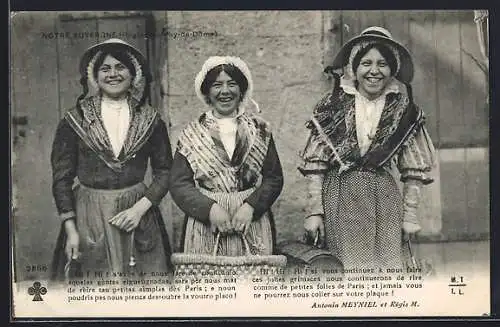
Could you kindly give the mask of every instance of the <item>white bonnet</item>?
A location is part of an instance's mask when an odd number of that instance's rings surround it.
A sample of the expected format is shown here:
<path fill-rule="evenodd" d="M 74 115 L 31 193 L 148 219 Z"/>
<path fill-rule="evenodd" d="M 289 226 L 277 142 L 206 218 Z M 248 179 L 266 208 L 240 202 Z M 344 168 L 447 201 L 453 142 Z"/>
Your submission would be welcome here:
<path fill-rule="evenodd" d="M 253 91 L 253 82 L 251 74 L 249 69 L 247 65 L 243 60 L 238 57 L 232 56 L 210 56 L 204 63 L 201 69 L 196 76 L 194 85 L 196 94 L 199 99 L 206 105 L 206 97 L 202 93 L 201 88 L 202 84 L 210 70 L 217 66 L 224 64 L 228 65 L 232 65 L 238 68 L 243 74 L 247 80 L 248 84 L 248 88 L 244 95 L 242 100 L 240 104 L 240 110 L 244 110 L 249 107 L 253 107 L 257 112 L 260 112 L 260 109 L 257 103 L 252 99 Z"/>

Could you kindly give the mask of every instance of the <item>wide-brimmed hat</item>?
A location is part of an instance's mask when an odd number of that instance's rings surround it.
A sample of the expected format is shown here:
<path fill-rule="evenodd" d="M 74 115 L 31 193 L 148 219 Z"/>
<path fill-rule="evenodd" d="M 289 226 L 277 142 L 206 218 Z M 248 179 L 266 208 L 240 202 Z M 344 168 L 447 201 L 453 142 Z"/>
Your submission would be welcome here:
<path fill-rule="evenodd" d="M 128 43 L 120 39 L 116 38 L 112 38 L 92 46 L 86 49 L 81 59 L 79 68 L 81 73 L 86 73 L 87 68 L 89 63 L 95 56 L 98 52 L 103 50 L 107 48 L 122 48 L 132 54 L 142 67 L 142 70 L 149 70 L 145 56 L 136 48 Z"/>
<path fill-rule="evenodd" d="M 134 97 L 140 98 L 144 91 L 144 88 L 148 81 L 151 81 L 151 73 L 145 56 L 136 48 L 123 40 L 116 38 L 112 38 L 90 47 L 85 51 L 80 61 L 79 69 L 81 76 L 86 76 L 90 84 L 94 89 L 98 86 L 92 74 L 93 66 L 99 52 L 109 49 L 121 49 L 130 55 L 133 64 L 136 71 L 136 75 L 131 85 L 134 87 L 133 93 Z"/>
<path fill-rule="evenodd" d="M 400 43 L 394 40 L 390 32 L 385 28 L 377 26 L 371 26 L 362 31 L 360 35 L 353 38 L 346 42 L 337 54 L 333 62 L 332 67 L 334 69 L 342 69 L 350 64 L 349 60 L 352 59 L 351 52 L 354 46 L 362 42 L 379 41 L 385 43 L 398 52 L 398 70 L 395 75 L 396 78 L 402 82 L 409 83 L 412 81 L 414 73 L 414 68 L 412 58 L 409 51 Z"/>
<path fill-rule="evenodd" d="M 253 80 L 248 66 L 241 58 L 233 56 L 210 56 L 204 63 L 201 69 L 196 76 L 194 85 L 196 94 L 199 99 L 206 105 L 206 98 L 201 89 L 203 83 L 209 71 L 218 66 L 224 64 L 228 65 L 232 65 L 238 68 L 242 73 L 246 79 L 248 83 L 248 88 L 244 95 L 240 104 L 240 109 L 244 110 L 250 106 L 253 106 L 256 111 L 260 113 L 260 109 L 257 103 L 252 99 L 253 93 Z"/>

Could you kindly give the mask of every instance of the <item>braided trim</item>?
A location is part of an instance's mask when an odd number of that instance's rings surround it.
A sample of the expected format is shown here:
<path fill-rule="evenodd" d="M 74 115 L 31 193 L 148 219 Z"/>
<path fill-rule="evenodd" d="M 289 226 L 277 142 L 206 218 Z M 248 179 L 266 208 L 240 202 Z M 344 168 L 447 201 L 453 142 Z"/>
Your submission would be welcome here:
<path fill-rule="evenodd" d="M 86 72 L 87 76 L 86 76 L 93 94 L 97 93 L 99 89 L 98 83 L 93 73 L 94 67 L 98 57 L 101 55 L 102 51 L 97 51 L 95 55 L 93 57 L 89 62 Z"/>
<path fill-rule="evenodd" d="M 127 51 L 127 54 L 129 57 L 134 66 L 136 73 L 135 78 L 134 76 L 133 84 L 135 87 L 139 87 L 142 82 L 144 75 L 143 77 L 142 67 L 136 57 L 131 54 L 131 53 Z"/>
<path fill-rule="evenodd" d="M 133 97 L 139 100 L 141 99 L 143 94 L 144 94 L 146 82 L 142 67 L 136 57 L 132 55 L 133 54 L 127 51 L 127 54 L 135 68 L 136 74 L 133 81 L 132 80 L 131 90 L 130 90 Z"/>

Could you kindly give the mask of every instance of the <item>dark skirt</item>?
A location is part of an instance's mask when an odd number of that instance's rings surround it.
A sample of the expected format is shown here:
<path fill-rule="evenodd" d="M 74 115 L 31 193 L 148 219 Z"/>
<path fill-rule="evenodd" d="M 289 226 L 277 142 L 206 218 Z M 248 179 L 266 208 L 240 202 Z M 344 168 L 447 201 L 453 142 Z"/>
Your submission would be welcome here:
<path fill-rule="evenodd" d="M 149 274 L 153 272 L 164 273 L 171 271 L 170 257 L 171 251 L 168 238 L 162 216 L 157 206 L 152 206 L 141 219 L 140 223 L 133 232 L 127 233 L 108 223 L 109 219 L 120 212 L 133 206 L 145 193 L 146 187 L 143 182 L 127 188 L 116 190 L 106 190 L 94 189 L 81 185 L 74 189 L 76 201 L 76 221 L 80 244 L 79 249 L 81 254 L 78 259 L 85 277 L 94 277 L 100 273 L 123 274 L 129 272 L 135 260 L 135 271 Z M 56 245 L 52 267 L 52 280 L 61 280 L 65 278 L 64 268 L 67 263 L 67 259 L 64 251 L 66 240 L 66 234 L 63 224 Z"/>
<path fill-rule="evenodd" d="M 399 189 L 392 176 L 384 170 L 374 171 L 366 171 L 353 170 L 340 174 L 332 171 L 326 174 L 323 186 L 323 204 L 325 216 L 325 230 L 328 248 L 343 262 L 344 269 L 363 268 L 390 268 L 401 268 L 403 264 L 402 249 L 402 229 L 403 201 Z"/>

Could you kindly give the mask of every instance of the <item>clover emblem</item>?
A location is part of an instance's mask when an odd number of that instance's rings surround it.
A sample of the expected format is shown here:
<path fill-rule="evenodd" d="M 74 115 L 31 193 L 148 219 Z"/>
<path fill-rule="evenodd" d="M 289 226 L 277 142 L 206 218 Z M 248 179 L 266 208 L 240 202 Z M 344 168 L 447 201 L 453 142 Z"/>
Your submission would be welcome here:
<path fill-rule="evenodd" d="M 33 295 L 34 296 L 32 301 L 43 301 L 43 299 L 40 295 L 44 295 L 48 292 L 47 291 L 46 287 L 42 287 L 40 282 L 36 281 L 37 282 L 34 282 L 32 287 L 29 287 L 28 292 L 29 295 Z"/>

